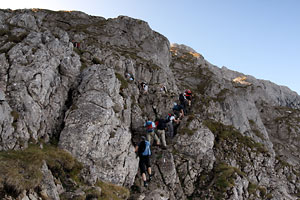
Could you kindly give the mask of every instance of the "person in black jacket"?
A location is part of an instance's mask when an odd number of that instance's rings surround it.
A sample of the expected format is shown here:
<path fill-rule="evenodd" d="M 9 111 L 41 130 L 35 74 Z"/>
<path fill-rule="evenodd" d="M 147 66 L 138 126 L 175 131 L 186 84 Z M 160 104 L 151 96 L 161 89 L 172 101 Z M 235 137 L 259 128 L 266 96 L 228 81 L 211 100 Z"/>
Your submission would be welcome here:
<path fill-rule="evenodd" d="M 166 149 L 167 144 L 166 146 L 165 132 L 166 128 L 167 130 L 166 120 L 162 119 L 158 119 L 157 122 L 157 131 L 158 135 L 161 139 L 162 145 L 162 149 Z"/>
<path fill-rule="evenodd" d="M 146 177 L 146 171 L 148 171 L 149 178 L 149 182 L 150 182 L 152 178 L 152 174 L 150 160 L 151 151 L 150 148 L 150 142 L 146 140 L 146 139 L 143 135 L 142 137 L 142 141 L 136 146 L 135 151 L 138 155 L 140 159 L 139 162 L 139 166 L 142 177 L 142 179 L 144 182 L 144 186 L 147 187 L 148 185 L 148 183 Z"/>
<path fill-rule="evenodd" d="M 181 93 L 180 95 L 179 93 L 179 98 L 180 104 L 183 108 L 184 113 L 186 116 L 187 112 L 187 108 L 186 110 L 187 106 L 187 101 L 183 93 Z"/>
<path fill-rule="evenodd" d="M 173 107 L 173 111 L 175 115 L 181 119 L 184 117 L 184 110 L 182 105 L 178 104 L 175 102 Z"/>

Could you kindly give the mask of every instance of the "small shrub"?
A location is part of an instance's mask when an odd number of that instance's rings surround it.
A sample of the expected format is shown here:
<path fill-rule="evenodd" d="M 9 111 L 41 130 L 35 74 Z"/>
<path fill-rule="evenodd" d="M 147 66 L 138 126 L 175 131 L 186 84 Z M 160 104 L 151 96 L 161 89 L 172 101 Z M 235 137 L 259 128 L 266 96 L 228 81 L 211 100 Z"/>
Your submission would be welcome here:
<path fill-rule="evenodd" d="M 79 107 L 75 104 L 72 104 L 71 108 L 70 109 L 71 111 L 79 109 L 77 108 Z"/>
<path fill-rule="evenodd" d="M 248 186 L 248 191 L 250 195 L 253 194 L 254 194 L 258 187 L 257 185 L 251 182 L 250 182 Z"/>
<path fill-rule="evenodd" d="M 22 33 L 20 36 L 10 35 L 9 34 L 8 41 L 16 43 L 18 43 L 22 41 L 26 38 L 28 34 L 26 33 Z"/>
<path fill-rule="evenodd" d="M 84 52 L 84 51 L 78 48 L 75 48 L 74 46 L 73 51 L 75 51 L 80 57 Z"/>
<path fill-rule="evenodd" d="M 187 121 L 190 122 L 194 120 L 195 119 L 195 115 L 193 114 L 189 115 L 188 116 Z"/>
<path fill-rule="evenodd" d="M 129 190 L 127 188 L 115 185 L 110 183 L 106 183 L 101 181 L 99 181 L 96 185 L 100 187 L 101 189 L 101 195 L 100 199 L 103 200 L 115 200 L 128 199 L 130 194 Z"/>
<path fill-rule="evenodd" d="M 265 198 L 264 197 L 266 196 L 267 190 L 265 187 L 260 187 L 262 186 L 258 187 L 258 189 L 260 192 L 261 197 Z"/>
<path fill-rule="evenodd" d="M 250 119 L 251 120 L 248 120 L 250 125 L 253 126 L 255 125 L 255 122 L 254 121 Z"/>
<path fill-rule="evenodd" d="M 14 121 L 17 121 L 19 118 L 19 113 L 17 111 L 13 110 L 12 112 L 11 110 L 11 116 L 13 117 Z"/>
<path fill-rule="evenodd" d="M 9 34 L 9 30 L 5 29 L 0 29 L 0 36 L 8 35 Z"/>
<path fill-rule="evenodd" d="M 88 67 L 86 60 L 82 58 L 80 58 L 81 64 L 80 70 L 81 72 Z"/>
<path fill-rule="evenodd" d="M 264 136 L 259 130 L 255 129 L 252 130 L 255 135 L 263 140 L 264 140 Z"/>
<path fill-rule="evenodd" d="M 161 67 L 157 66 L 159 65 L 153 64 L 152 63 L 151 68 L 153 71 L 156 71 L 161 69 Z"/>
<path fill-rule="evenodd" d="M 120 81 L 121 84 L 120 89 L 122 90 L 128 88 L 128 83 L 121 74 L 117 73 L 115 73 L 116 78 Z"/>
<path fill-rule="evenodd" d="M 95 57 L 92 59 L 92 62 L 95 64 L 104 64 L 104 62 L 99 59 Z"/>
<path fill-rule="evenodd" d="M 274 196 L 270 193 L 268 193 L 265 198 L 268 200 L 272 199 L 273 197 Z M 300 195 L 298 196 L 299 198 L 300 196 Z"/>
<path fill-rule="evenodd" d="M 181 128 L 179 131 L 180 134 L 183 135 L 187 134 L 187 135 L 191 136 L 195 134 L 196 129 L 191 130 L 191 129 L 184 127 L 185 128 Z"/>
<path fill-rule="evenodd" d="M 215 182 L 214 186 L 216 187 L 214 193 L 215 199 L 223 199 L 224 197 L 224 193 L 230 188 L 234 187 L 235 185 L 234 181 L 236 177 L 236 174 L 243 177 L 247 175 L 246 174 L 242 172 L 237 168 L 233 167 L 221 162 L 215 166 L 213 170 L 214 174 L 214 178 Z"/>

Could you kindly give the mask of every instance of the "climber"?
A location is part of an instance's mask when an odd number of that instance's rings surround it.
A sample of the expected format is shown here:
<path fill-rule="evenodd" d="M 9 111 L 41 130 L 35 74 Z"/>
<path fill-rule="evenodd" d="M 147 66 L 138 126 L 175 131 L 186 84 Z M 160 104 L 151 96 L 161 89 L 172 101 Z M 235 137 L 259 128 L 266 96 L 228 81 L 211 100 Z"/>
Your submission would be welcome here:
<path fill-rule="evenodd" d="M 164 94 L 165 93 L 167 93 L 167 89 L 165 85 L 160 85 L 160 92 Z"/>
<path fill-rule="evenodd" d="M 188 106 L 191 106 L 192 94 L 191 90 L 190 89 L 186 89 L 184 94 L 186 98 L 188 101 Z"/>
<path fill-rule="evenodd" d="M 174 124 L 177 123 L 177 124 L 180 123 L 180 120 L 175 118 L 174 114 L 167 113 L 169 114 L 166 116 L 166 120 L 168 132 L 168 137 L 173 138 L 174 136 L 174 129 L 173 122 Z"/>
<path fill-rule="evenodd" d="M 160 144 L 160 140 L 156 134 L 154 130 L 156 128 L 155 124 L 152 120 L 152 119 L 149 118 L 144 124 L 144 127 L 148 128 L 147 129 L 147 139 L 150 143 L 151 145 L 151 139 L 153 138 L 155 141 L 157 146 L 161 145 Z"/>
<path fill-rule="evenodd" d="M 179 96 L 180 105 L 183 107 L 184 114 L 186 115 L 187 113 L 186 106 L 187 108 L 187 102 L 185 97 L 183 93 L 180 93 Z"/>
<path fill-rule="evenodd" d="M 177 117 L 179 117 L 181 120 L 184 116 L 184 111 L 183 106 L 178 104 L 175 102 L 173 107 L 173 111 Z"/>
<path fill-rule="evenodd" d="M 78 42 L 74 42 L 76 41 L 72 40 L 73 46 L 76 48 L 80 48 L 80 43 Z"/>
<path fill-rule="evenodd" d="M 141 85 L 143 94 L 147 94 L 148 92 L 148 84 L 144 82 L 142 82 Z"/>
<path fill-rule="evenodd" d="M 152 179 L 152 175 L 150 161 L 151 150 L 150 149 L 150 142 L 146 140 L 146 139 L 143 135 L 142 137 L 142 141 L 136 146 L 135 151 L 138 155 L 140 159 L 139 162 L 139 166 L 142 177 L 142 179 L 144 182 L 144 187 L 147 187 L 148 185 L 148 184 L 146 176 L 146 171 L 148 172 L 149 178 L 149 183 Z"/>
<path fill-rule="evenodd" d="M 155 122 L 157 125 L 157 132 L 161 139 L 162 143 L 162 149 L 166 149 L 166 143 L 165 134 L 165 130 L 167 129 L 166 125 L 166 121 L 165 120 L 160 118 L 161 119 L 156 120 L 156 122 Z"/>
<path fill-rule="evenodd" d="M 174 118 L 172 125 L 173 123 L 173 137 L 175 137 L 177 133 L 177 130 L 180 124 L 180 118 L 175 116 L 174 115 L 175 119 Z"/>
<path fill-rule="evenodd" d="M 134 78 L 132 74 L 130 73 L 126 73 L 126 78 L 130 81 L 134 81 Z"/>
<path fill-rule="evenodd" d="M 191 106 L 192 94 L 191 90 L 190 89 L 186 89 L 184 93 L 185 98 L 188 100 L 188 106 Z"/>

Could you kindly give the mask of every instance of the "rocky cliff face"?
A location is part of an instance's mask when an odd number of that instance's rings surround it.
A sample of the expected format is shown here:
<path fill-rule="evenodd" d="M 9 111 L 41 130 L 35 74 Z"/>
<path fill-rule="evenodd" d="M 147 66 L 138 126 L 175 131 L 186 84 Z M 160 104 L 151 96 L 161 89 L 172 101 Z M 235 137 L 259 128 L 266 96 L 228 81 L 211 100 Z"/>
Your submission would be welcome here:
<path fill-rule="evenodd" d="M 35 199 L 41 198 L 59 199 L 79 197 L 89 199 L 107 195 L 99 181 L 130 188 L 130 195 L 119 195 L 115 198 L 145 199 L 298 199 L 300 195 L 299 119 L 300 97 L 294 92 L 285 87 L 223 68 L 219 68 L 209 63 L 198 53 L 189 47 L 182 45 L 170 45 L 168 39 L 152 30 L 146 22 L 123 16 L 113 19 L 90 16 L 80 12 L 54 12 L 46 10 L 0 10 L 0 111 L 0 149 L 4 154 L 10 150 L 24 150 L 33 145 L 51 144 L 70 152 L 72 156 L 82 163 L 80 174 L 82 184 L 77 183 L 73 176 L 61 178 L 60 174 L 49 160 L 43 161 L 40 168 L 42 176 L 31 188 L 15 188 L 18 184 L 7 178 L 0 178 L 0 197 L 8 199 Z M 141 186 L 141 178 L 138 172 L 138 159 L 134 152 L 134 144 L 140 141 L 140 135 L 145 135 L 143 124 L 147 117 L 163 117 L 172 110 L 173 102 L 178 100 L 178 94 L 188 87 L 195 95 L 187 116 L 182 119 L 175 138 L 167 138 L 168 147 L 166 151 L 158 147 L 152 147 L 152 166 L 155 176 L 147 189 Z M 148 82 L 149 90 L 147 94 L 143 94 L 140 88 L 140 82 Z M 90 186 L 96 191 L 92 195 L 88 193 Z M 165 86 L 168 92 L 161 92 L 161 86 Z M 132 76 L 133 80 L 128 79 L 127 74 Z M 73 170 L 73 166 L 65 169 Z"/>

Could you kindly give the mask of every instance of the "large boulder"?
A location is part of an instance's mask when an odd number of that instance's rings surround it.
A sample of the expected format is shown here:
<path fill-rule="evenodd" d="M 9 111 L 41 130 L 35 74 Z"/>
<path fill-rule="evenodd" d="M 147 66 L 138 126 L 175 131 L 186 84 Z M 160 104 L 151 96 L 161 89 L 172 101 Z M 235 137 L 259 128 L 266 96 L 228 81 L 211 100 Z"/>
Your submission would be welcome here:
<path fill-rule="evenodd" d="M 131 143 L 130 122 L 125 123 L 123 119 L 124 102 L 123 98 L 119 94 L 120 83 L 115 75 L 114 70 L 104 65 L 95 65 L 88 68 L 83 74 L 82 81 L 78 88 L 78 93 L 77 97 L 69 111 L 66 113 L 65 126 L 60 136 L 60 147 L 69 151 L 89 168 L 87 177 L 89 182 L 94 183 L 99 179 L 111 182 L 117 184 L 131 186 L 137 171 L 137 160 Z M 117 106 L 122 109 L 114 109 Z"/>

